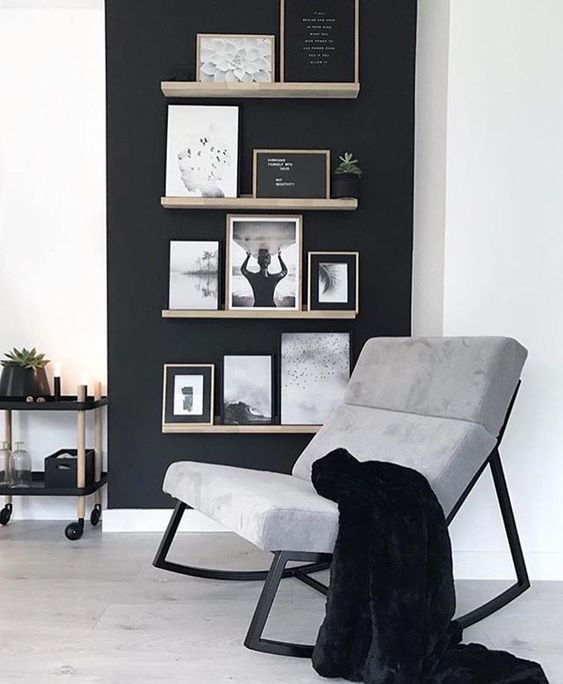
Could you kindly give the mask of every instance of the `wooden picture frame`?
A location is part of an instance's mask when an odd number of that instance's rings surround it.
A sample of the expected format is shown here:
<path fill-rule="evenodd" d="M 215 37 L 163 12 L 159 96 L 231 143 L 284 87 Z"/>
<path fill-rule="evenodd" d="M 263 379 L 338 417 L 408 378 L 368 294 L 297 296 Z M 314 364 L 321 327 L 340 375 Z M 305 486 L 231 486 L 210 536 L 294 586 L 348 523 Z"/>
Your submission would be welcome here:
<path fill-rule="evenodd" d="M 289 198 L 310 199 L 331 199 L 331 154 L 330 150 L 316 149 L 253 149 L 252 197 L 254 198 L 283 199 Z M 320 157 L 324 160 L 325 169 L 323 177 L 324 183 L 324 192 L 320 193 L 312 192 L 304 194 L 300 192 L 294 193 L 282 193 L 278 195 L 273 194 L 269 195 L 258 192 L 259 156 L 261 155 L 295 156 L 306 155 Z M 305 183 L 310 179 L 308 175 Z"/>
<path fill-rule="evenodd" d="M 294 311 L 302 311 L 302 247 L 303 219 L 302 215 L 250 215 L 228 214 L 226 218 L 225 300 L 225 310 L 246 310 L 255 312 L 257 317 L 275 317 L 275 310 Z M 280 302 L 278 285 L 286 278 L 281 278 L 276 286 L 273 280 L 268 285 L 268 292 L 258 294 L 262 299 L 257 302 L 257 289 L 259 284 L 253 285 L 249 280 L 245 295 L 240 294 L 234 280 L 232 259 L 236 248 L 238 261 L 236 265 L 242 272 L 242 268 L 247 262 L 248 251 L 253 252 L 252 257 L 257 261 L 261 252 L 266 252 L 271 262 L 278 257 L 272 255 L 273 249 L 268 245 L 275 244 L 278 239 L 282 243 L 287 240 L 292 240 L 281 248 L 283 258 L 285 249 L 286 258 L 284 262 L 290 276 L 290 269 L 294 269 L 289 281 L 292 285 L 290 294 L 282 298 L 288 300 L 294 299 L 293 303 L 286 305 L 276 303 L 276 295 Z M 236 222 L 247 224 L 240 228 L 250 237 L 236 238 L 234 228 Z M 293 234 L 284 229 L 284 224 L 290 224 L 294 226 Z M 251 225 L 256 224 L 256 237 L 252 236 Z M 275 224 L 279 224 L 280 236 L 276 236 Z M 264 300 L 271 294 L 271 303 L 265 304 Z M 256 275 L 261 271 L 252 271 L 250 275 Z M 291 258 L 287 258 L 288 248 Z"/>
<path fill-rule="evenodd" d="M 256 39 L 265 40 L 270 42 L 271 67 L 271 76 L 269 80 L 253 81 L 244 81 L 240 80 L 230 81 L 218 81 L 231 84 L 242 83 L 259 82 L 266 83 L 274 83 L 276 79 L 276 35 L 266 34 L 206 34 L 198 33 L 196 37 L 196 82 L 206 82 L 202 79 L 201 64 L 201 57 L 202 43 L 204 39 L 222 39 L 233 40 Z"/>
<path fill-rule="evenodd" d="M 360 69 L 360 0 L 339 0 L 339 3 L 348 2 L 353 3 L 354 23 L 354 34 L 353 57 L 354 61 L 353 72 L 353 79 L 346 81 L 336 81 L 338 82 L 351 83 L 359 85 Z M 280 0 L 280 82 L 284 83 L 301 82 L 286 79 L 286 18 L 287 4 L 293 0 Z M 334 81 L 318 81 L 329 83 Z"/>
<path fill-rule="evenodd" d="M 215 376 L 215 368 L 213 364 L 163 364 L 162 428 L 173 428 L 180 425 L 199 426 L 209 426 L 214 424 Z M 186 392 L 186 387 L 180 388 L 176 379 L 194 377 L 191 394 Z M 201 391 L 197 381 L 201 375 Z M 197 410 L 200 403 L 202 410 Z M 197 391 L 192 391 L 195 386 Z M 191 397 L 191 407 L 189 404 Z"/>
<path fill-rule="evenodd" d="M 252 425 L 256 426 L 265 425 L 273 425 L 277 424 L 277 417 L 276 404 L 277 400 L 276 385 L 276 359 L 274 354 L 262 354 L 258 353 L 254 354 L 236 353 L 234 354 L 224 354 L 222 362 L 221 384 L 220 397 L 220 416 L 222 425 Z M 269 359 L 270 367 L 269 374 L 270 390 L 269 394 L 270 410 L 270 418 L 262 420 L 234 420 L 230 417 L 226 406 L 225 395 L 227 388 L 227 370 L 226 359 L 245 359 L 243 358 L 253 359 L 260 358 Z M 244 389 L 239 395 L 244 396 Z M 254 373 L 249 374 L 254 378 Z"/>
<path fill-rule="evenodd" d="M 307 297 L 307 311 L 354 311 L 357 315 L 359 311 L 359 252 L 326 252 L 308 252 Z M 346 265 L 346 274 L 338 279 L 338 272 L 335 273 L 334 292 L 332 296 L 327 296 L 322 302 L 319 290 L 319 266 L 324 256 L 329 264 Z M 343 294 L 344 289 L 347 296 L 346 301 L 339 301 L 338 290 Z M 341 279 L 345 277 L 345 282 Z"/>

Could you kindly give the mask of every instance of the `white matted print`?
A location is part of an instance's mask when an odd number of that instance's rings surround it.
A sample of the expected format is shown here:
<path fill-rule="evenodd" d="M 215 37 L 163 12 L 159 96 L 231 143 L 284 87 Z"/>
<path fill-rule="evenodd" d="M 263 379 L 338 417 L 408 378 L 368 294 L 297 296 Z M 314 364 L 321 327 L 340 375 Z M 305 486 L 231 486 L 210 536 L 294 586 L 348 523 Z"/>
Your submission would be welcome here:
<path fill-rule="evenodd" d="M 213 424 L 214 389 L 214 366 L 210 364 L 165 364 L 163 378 L 163 400 L 162 427 L 164 432 L 174 432 L 181 431 L 183 426 L 209 425 Z"/>
<path fill-rule="evenodd" d="M 239 107 L 221 106 L 169 105 L 168 110 L 167 154 L 166 169 L 166 196 L 217 197 L 237 197 L 238 183 L 238 161 Z"/>
<path fill-rule="evenodd" d="M 267 310 L 275 308 L 289 310 L 301 310 L 301 250 L 302 216 L 241 216 L 229 215 L 227 219 L 226 309 L 240 309 Z"/>
<path fill-rule="evenodd" d="M 203 413 L 203 396 L 204 380 L 203 375 L 176 375 L 174 378 L 174 416 L 201 416 Z"/>
<path fill-rule="evenodd" d="M 206 34 L 198 34 L 196 62 L 197 66 L 197 81 L 206 82 L 246 83 L 253 82 L 263 83 L 274 81 L 275 71 L 275 37 L 271 35 Z"/>
<path fill-rule="evenodd" d="M 281 423 L 287 425 L 322 425 L 334 409 L 341 405 L 350 375 L 350 333 L 323 333 L 282 333 L 281 342 Z"/>
<path fill-rule="evenodd" d="M 344 304 L 349 300 L 348 285 L 348 263 L 340 263 L 320 262 L 318 270 L 318 301 L 321 303 L 335 303 Z"/>
<path fill-rule="evenodd" d="M 215 241 L 200 241 L 184 240 L 170 242 L 170 270 L 169 293 L 169 308 L 179 310 L 218 310 L 219 298 L 219 243 Z"/>

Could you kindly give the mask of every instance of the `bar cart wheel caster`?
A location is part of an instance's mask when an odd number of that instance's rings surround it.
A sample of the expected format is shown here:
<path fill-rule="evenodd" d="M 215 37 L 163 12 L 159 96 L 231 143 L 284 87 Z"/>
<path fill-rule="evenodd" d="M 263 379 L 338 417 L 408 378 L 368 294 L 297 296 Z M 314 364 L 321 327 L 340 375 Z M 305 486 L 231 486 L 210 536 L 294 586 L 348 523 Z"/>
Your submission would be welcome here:
<path fill-rule="evenodd" d="M 93 526 L 97 526 L 101 518 L 101 505 L 97 503 L 91 513 L 90 520 L 91 525 Z"/>
<path fill-rule="evenodd" d="M 12 504 L 6 504 L 4 508 L 0 512 L 0 525 L 6 526 L 11 518 L 13 508 Z"/>
<path fill-rule="evenodd" d="M 69 524 L 65 529 L 65 535 L 68 539 L 72 541 L 76 541 L 80 539 L 83 535 L 84 531 L 84 522 L 81 518 L 81 520 Z"/>

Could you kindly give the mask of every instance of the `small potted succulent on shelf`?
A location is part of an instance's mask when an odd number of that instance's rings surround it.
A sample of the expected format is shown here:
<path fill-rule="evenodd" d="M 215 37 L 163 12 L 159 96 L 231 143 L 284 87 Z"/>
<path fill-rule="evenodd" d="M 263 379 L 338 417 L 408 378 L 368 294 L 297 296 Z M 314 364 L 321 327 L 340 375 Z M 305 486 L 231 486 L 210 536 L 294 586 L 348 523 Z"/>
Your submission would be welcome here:
<path fill-rule="evenodd" d="M 31 397 L 36 398 L 50 396 L 50 389 L 45 367 L 50 361 L 46 359 L 44 354 L 38 354 L 35 348 L 28 350 L 24 348 L 20 350 L 15 348 L 10 352 L 6 353 L 4 358 L 0 363 L 3 368 L 0 377 L 0 396 L 15 398 L 24 398 Z"/>
<path fill-rule="evenodd" d="M 352 153 L 347 152 L 339 158 L 340 162 L 334 173 L 332 187 L 332 194 L 334 198 L 359 198 L 360 184 L 360 180 L 362 173 L 358 160 L 354 158 Z"/>

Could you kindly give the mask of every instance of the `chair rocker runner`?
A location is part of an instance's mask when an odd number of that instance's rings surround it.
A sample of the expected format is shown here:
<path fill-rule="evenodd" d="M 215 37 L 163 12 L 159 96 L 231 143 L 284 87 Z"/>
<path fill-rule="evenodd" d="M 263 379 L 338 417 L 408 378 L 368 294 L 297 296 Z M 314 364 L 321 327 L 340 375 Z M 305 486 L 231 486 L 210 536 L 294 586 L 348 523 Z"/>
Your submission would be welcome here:
<path fill-rule="evenodd" d="M 170 465 L 162 489 L 176 499 L 177 503 L 153 563 L 155 567 L 194 577 L 240 581 L 266 580 L 244 643 L 249 649 L 281 655 L 311 657 L 313 646 L 261 638 L 281 580 L 291 576 L 325 595 L 328 588 L 310 575 L 329 567 L 338 529 L 338 511 L 335 503 L 318 496 L 310 481 L 311 463 L 335 448 L 344 447 L 360 460 L 386 460 L 419 470 L 431 483 L 450 524 L 488 465 L 490 469 L 516 573 L 517 582 L 496 597 L 458 619 L 464 629 L 499 610 L 529 588 L 530 584 L 499 452 L 499 447 L 516 397 L 527 352 L 518 342 L 509 338 L 375 338 L 366 342 L 348 386 L 344 401 L 299 457 L 290 475 L 184 461 Z M 269 571 L 226 571 L 192 567 L 168 561 L 167 556 L 186 508 L 198 510 L 274 556 Z M 288 568 L 287 563 L 298 562 L 302 565 Z"/>

